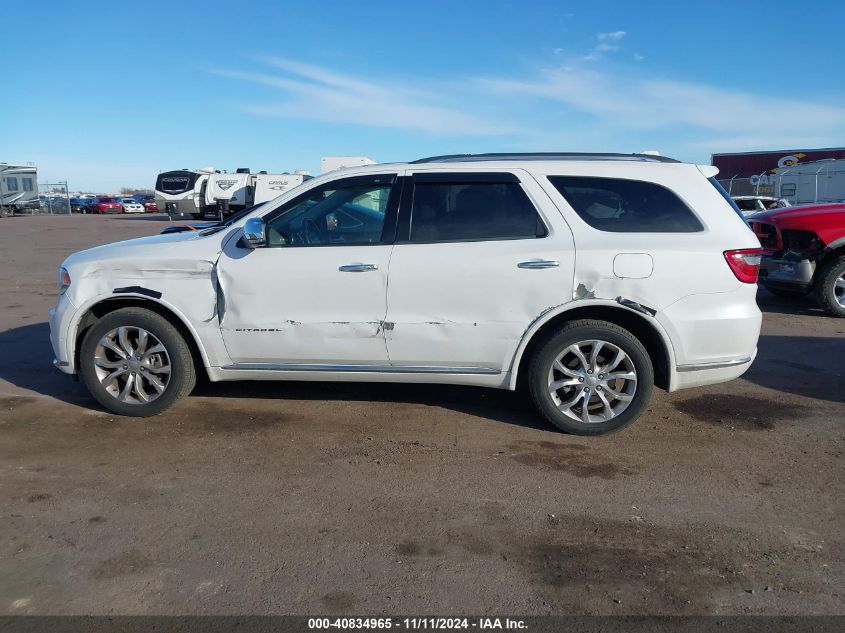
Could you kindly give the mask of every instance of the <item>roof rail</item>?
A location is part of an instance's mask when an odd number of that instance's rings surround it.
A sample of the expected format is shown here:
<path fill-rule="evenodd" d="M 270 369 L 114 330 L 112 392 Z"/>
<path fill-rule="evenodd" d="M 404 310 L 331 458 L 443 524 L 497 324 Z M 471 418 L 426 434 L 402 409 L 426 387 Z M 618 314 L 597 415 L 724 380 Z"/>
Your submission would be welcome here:
<path fill-rule="evenodd" d="M 664 156 L 648 154 L 600 153 L 552 152 L 536 152 L 532 153 L 493 153 L 471 154 L 457 154 L 428 157 L 415 160 L 409 164 L 432 163 L 445 163 L 479 161 L 516 160 L 534 161 L 547 160 L 608 160 L 679 163 L 680 161 Z"/>

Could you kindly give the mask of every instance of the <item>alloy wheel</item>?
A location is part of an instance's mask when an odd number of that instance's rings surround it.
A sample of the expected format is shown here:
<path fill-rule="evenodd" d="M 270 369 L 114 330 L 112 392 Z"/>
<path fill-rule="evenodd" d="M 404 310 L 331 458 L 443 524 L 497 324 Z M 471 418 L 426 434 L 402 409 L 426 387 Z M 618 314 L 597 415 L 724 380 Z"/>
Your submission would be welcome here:
<path fill-rule="evenodd" d="M 570 418 L 585 423 L 600 423 L 613 419 L 627 409 L 635 395 L 637 387 L 637 373 L 631 358 L 618 346 L 603 340 L 585 340 L 568 346 L 557 355 L 548 372 L 548 389 L 553 401 L 560 411 Z"/>
<path fill-rule="evenodd" d="M 168 386 L 171 375 L 171 366 L 169 354 L 162 342 L 154 335 L 143 328 L 126 326 L 113 329 L 101 338 L 94 351 L 94 368 L 98 379 L 107 392 L 119 401 L 131 404 L 145 404 L 155 400 L 164 393 Z"/>

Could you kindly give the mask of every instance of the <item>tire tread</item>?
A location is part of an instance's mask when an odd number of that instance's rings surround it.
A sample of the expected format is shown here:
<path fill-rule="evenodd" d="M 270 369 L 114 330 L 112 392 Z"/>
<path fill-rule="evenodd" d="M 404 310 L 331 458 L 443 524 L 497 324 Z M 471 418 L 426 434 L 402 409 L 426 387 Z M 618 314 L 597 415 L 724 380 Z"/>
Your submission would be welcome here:
<path fill-rule="evenodd" d="M 546 337 L 535 350 L 528 367 L 528 386 L 532 401 L 543 416 L 553 425 L 564 432 L 581 435 L 598 435 L 621 429 L 635 421 L 648 403 L 654 380 L 653 369 L 649 355 L 642 343 L 630 332 L 624 328 L 611 322 L 594 319 L 580 319 L 568 322 L 557 330 Z M 639 401 L 636 407 L 633 402 L 618 419 L 586 425 L 562 416 L 557 416 L 548 408 L 548 400 L 545 374 L 548 370 L 542 360 L 550 346 L 559 346 L 556 341 L 567 338 L 572 332 L 582 329 L 599 329 L 611 332 L 624 339 L 635 348 L 646 364 L 638 370 L 637 394 Z"/>
<path fill-rule="evenodd" d="M 145 308 L 135 307 L 129 307 L 116 310 L 105 315 L 87 331 L 81 345 L 80 354 L 80 376 L 91 394 L 101 405 L 117 414 L 138 417 L 147 417 L 156 415 L 169 407 L 178 400 L 190 394 L 196 383 L 196 368 L 190 348 L 178 328 L 168 319 L 156 312 Z M 172 367 L 179 367 L 178 371 L 171 373 L 171 380 L 176 379 L 182 381 L 174 392 L 164 394 L 149 404 L 129 404 L 120 402 L 111 396 L 103 394 L 93 369 L 93 363 L 89 363 L 87 359 L 93 356 L 93 348 L 101 336 L 113 327 L 137 324 L 155 333 L 157 337 L 164 335 L 173 339 L 171 344 L 166 345 Z"/>
<path fill-rule="evenodd" d="M 815 292 L 817 302 L 821 308 L 830 314 L 840 317 L 845 317 L 845 309 L 836 302 L 831 291 L 832 287 L 836 280 L 842 273 L 845 268 L 845 255 L 842 255 L 833 257 L 824 264 L 820 272 L 816 284 Z"/>

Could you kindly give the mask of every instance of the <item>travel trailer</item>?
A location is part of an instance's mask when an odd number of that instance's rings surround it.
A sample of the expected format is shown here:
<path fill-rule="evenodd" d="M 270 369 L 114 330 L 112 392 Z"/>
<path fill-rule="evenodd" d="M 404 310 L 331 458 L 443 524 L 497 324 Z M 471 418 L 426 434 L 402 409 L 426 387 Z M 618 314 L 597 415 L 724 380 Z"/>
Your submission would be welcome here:
<path fill-rule="evenodd" d="M 159 210 L 166 212 L 169 216 L 184 214 L 190 214 L 196 219 L 201 218 L 205 204 L 206 187 L 209 176 L 217 172 L 213 167 L 203 167 L 195 171 L 187 169 L 163 172 L 158 175 L 155 188 L 155 201 Z"/>
<path fill-rule="evenodd" d="M 37 178 L 37 168 L 33 165 L 25 165 L 5 163 L 0 163 L 0 217 L 4 217 L 18 211 L 29 209 L 37 209 L 39 205 Z"/>
<path fill-rule="evenodd" d="M 312 177 L 303 170 L 292 173 L 270 174 L 265 171 L 252 174 L 248 168 L 240 168 L 234 173 L 223 173 L 217 172 L 210 175 L 205 189 L 204 206 L 204 215 L 221 219 L 247 208 L 273 199 Z"/>
<path fill-rule="evenodd" d="M 797 205 L 823 203 L 836 203 L 845 201 L 845 159 L 825 159 L 816 161 L 780 167 L 775 170 L 772 179 L 776 185 L 778 195 L 793 204 Z"/>

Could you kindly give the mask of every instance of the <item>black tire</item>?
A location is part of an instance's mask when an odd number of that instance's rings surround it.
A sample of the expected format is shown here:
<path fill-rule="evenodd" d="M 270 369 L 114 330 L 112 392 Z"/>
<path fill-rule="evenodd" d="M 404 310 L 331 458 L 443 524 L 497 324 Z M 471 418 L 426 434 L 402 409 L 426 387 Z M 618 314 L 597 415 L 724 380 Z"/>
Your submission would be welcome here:
<path fill-rule="evenodd" d="M 87 331 L 80 348 L 80 373 L 83 381 L 94 398 L 106 408 L 120 415 L 136 417 L 147 417 L 159 414 L 193 390 L 196 380 L 196 370 L 190 349 L 183 337 L 170 321 L 150 310 L 132 307 L 116 310 L 106 315 Z M 119 327 L 142 328 L 155 337 L 164 347 L 169 358 L 170 370 L 169 378 L 162 393 L 153 400 L 145 403 L 121 401 L 101 384 L 95 364 L 95 354 L 100 341 L 105 335 Z"/>
<path fill-rule="evenodd" d="M 791 299 L 800 298 L 809 294 L 810 290 L 800 290 L 777 287 L 771 287 L 763 284 L 766 290 L 773 295 L 777 297 Z"/>
<path fill-rule="evenodd" d="M 818 273 L 815 289 L 816 297 L 819 306 L 827 312 L 838 317 L 845 317 L 845 306 L 841 303 L 843 295 L 841 288 L 838 301 L 836 284 L 839 279 L 845 275 L 845 255 L 832 257 L 824 263 Z"/>
<path fill-rule="evenodd" d="M 634 422 L 641 414 L 648 402 L 653 388 L 654 372 L 650 357 L 640 341 L 632 334 L 620 326 L 600 320 L 580 320 L 569 322 L 537 348 L 529 361 L 528 374 L 528 385 L 532 400 L 537 408 L 549 422 L 562 431 L 578 435 L 599 435 L 620 429 Z M 633 397 L 626 408 L 610 419 L 597 422 L 586 422 L 574 419 L 565 414 L 554 401 L 549 389 L 549 374 L 556 357 L 573 344 L 586 341 L 602 341 L 618 348 L 626 354 L 636 373 L 636 385 Z M 592 407 L 598 404 L 591 400 L 588 406 Z"/>

